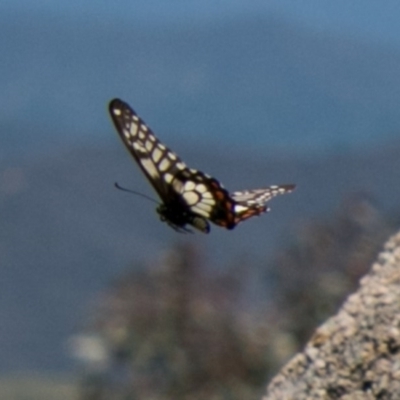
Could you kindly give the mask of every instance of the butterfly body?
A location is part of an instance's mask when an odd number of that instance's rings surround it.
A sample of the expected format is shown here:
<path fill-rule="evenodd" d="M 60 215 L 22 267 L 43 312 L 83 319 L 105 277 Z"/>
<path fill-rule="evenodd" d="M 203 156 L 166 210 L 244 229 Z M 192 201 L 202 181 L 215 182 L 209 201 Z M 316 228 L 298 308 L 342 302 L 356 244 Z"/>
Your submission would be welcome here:
<path fill-rule="evenodd" d="M 276 195 L 288 193 L 294 189 L 295 185 L 284 185 L 246 191 L 229 193 L 218 180 L 202 172 L 187 167 L 185 163 L 174 153 L 159 141 L 140 117 L 131 109 L 129 105 L 118 99 L 110 101 L 109 110 L 115 126 L 122 140 L 129 151 L 162 200 L 156 211 L 160 216 L 161 220 L 168 223 L 174 229 L 181 232 L 191 231 L 185 225 L 190 225 L 207 234 L 210 230 L 208 220 L 215 224 L 232 230 L 238 223 L 253 216 L 269 211 L 266 202 Z"/>
<path fill-rule="evenodd" d="M 174 229 L 179 232 L 191 232 L 185 227 L 188 223 L 193 226 L 197 229 L 207 234 L 210 230 L 209 224 L 206 219 L 193 213 L 184 210 L 179 206 L 169 205 L 161 204 L 156 210 L 159 215 L 161 220 L 165 222 Z"/>

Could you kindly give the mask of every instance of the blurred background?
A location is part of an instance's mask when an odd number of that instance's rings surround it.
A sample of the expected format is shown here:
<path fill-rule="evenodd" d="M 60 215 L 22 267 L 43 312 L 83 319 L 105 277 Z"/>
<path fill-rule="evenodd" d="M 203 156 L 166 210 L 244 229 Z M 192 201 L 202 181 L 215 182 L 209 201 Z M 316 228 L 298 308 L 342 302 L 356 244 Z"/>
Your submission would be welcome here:
<path fill-rule="evenodd" d="M 260 398 L 269 377 L 306 342 L 316 325 L 334 312 L 367 269 L 388 236 L 400 226 L 400 160 L 400 6 L 398 1 L 303 0 L 197 1 L 158 0 L 101 2 L 4 0 L 0 6 L 0 226 L 0 397 L 10 399 L 213 399 Z M 152 202 L 114 190 L 114 181 L 151 196 L 155 195 L 118 138 L 107 114 L 107 103 L 116 96 L 128 102 L 150 126 L 157 136 L 189 164 L 220 179 L 228 189 L 237 190 L 283 183 L 297 183 L 296 192 L 272 201 L 272 213 L 249 220 L 230 232 L 213 226 L 210 235 L 179 235 L 157 219 Z"/>

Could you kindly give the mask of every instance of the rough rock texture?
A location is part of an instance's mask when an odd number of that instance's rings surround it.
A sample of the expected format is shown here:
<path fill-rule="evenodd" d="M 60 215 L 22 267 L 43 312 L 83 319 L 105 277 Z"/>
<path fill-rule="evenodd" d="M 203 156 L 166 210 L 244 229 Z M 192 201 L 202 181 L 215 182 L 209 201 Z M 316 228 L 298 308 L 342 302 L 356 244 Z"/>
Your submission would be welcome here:
<path fill-rule="evenodd" d="M 369 273 L 361 279 L 360 288 L 348 298 L 338 313 L 318 328 L 302 353 L 296 355 L 269 384 L 264 400 L 340 399 L 344 400 L 391 399 L 400 399 L 400 232 L 389 239 Z"/>

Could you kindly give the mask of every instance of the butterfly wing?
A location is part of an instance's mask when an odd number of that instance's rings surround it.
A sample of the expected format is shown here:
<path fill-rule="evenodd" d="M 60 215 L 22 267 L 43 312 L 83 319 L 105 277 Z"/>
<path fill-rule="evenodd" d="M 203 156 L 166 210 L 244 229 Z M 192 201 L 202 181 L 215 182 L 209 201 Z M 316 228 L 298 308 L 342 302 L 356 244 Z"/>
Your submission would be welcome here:
<path fill-rule="evenodd" d="M 271 198 L 277 195 L 287 193 L 294 189 L 294 185 L 270 186 L 269 188 L 229 193 L 218 180 L 197 170 L 189 168 L 178 156 L 159 141 L 150 129 L 128 104 L 118 99 L 110 101 L 109 109 L 113 122 L 122 140 L 162 200 L 165 206 L 158 211 L 170 225 L 178 229 L 183 228 L 185 224 L 191 224 L 200 230 L 207 233 L 209 229 L 207 219 L 218 225 L 231 229 L 240 222 L 253 216 L 258 215 L 269 210 L 266 204 Z"/>
<path fill-rule="evenodd" d="M 236 204 L 234 209 L 235 215 L 235 222 L 236 224 L 245 220 L 253 216 L 258 215 L 264 212 L 268 212 L 270 210 L 266 203 L 270 201 L 275 196 L 292 192 L 295 188 L 295 185 L 291 184 L 285 185 L 274 185 L 267 188 L 250 190 L 233 192 L 231 195 Z"/>
<path fill-rule="evenodd" d="M 115 99 L 110 102 L 109 109 L 113 122 L 122 140 L 164 203 L 168 206 L 168 210 L 174 214 L 191 213 L 210 220 L 216 224 L 230 228 L 234 226 L 233 203 L 228 193 L 217 180 L 197 170 L 188 168 L 184 162 L 173 152 L 160 142 L 151 130 L 129 105 L 119 99 Z M 196 220 L 189 215 L 188 224 Z M 204 225 L 201 221 L 197 220 L 199 224 Z"/>
<path fill-rule="evenodd" d="M 156 137 L 151 130 L 129 105 L 118 99 L 115 99 L 110 102 L 109 109 L 113 122 L 123 142 L 163 201 L 168 203 L 168 196 L 172 194 L 171 189 L 169 185 L 172 181 L 175 175 L 181 170 L 185 169 L 186 165 L 180 160 L 178 156 L 161 143 Z"/>

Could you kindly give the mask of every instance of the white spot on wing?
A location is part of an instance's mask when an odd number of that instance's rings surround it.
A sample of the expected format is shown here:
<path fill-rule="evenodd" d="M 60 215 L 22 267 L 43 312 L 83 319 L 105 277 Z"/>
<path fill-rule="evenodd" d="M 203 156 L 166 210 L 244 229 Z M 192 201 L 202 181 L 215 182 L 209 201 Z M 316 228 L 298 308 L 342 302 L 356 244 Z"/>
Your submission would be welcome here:
<path fill-rule="evenodd" d="M 135 123 L 132 123 L 130 127 L 130 132 L 132 136 L 136 136 L 138 127 L 137 126 Z"/>
<path fill-rule="evenodd" d="M 166 173 L 164 176 L 164 180 L 169 184 L 171 183 L 173 179 L 173 175 L 169 173 Z"/>
<path fill-rule="evenodd" d="M 205 211 L 206 211 L 209 215 L 212 209 L 211 205 L 205 204 L 204 202 L 200 202 L 196 204 L 196 208 L 197 207 Z"/>
<path fill-rule="evenodd" d="M 183 185 L 182 181 L 175 179 L 172 184 L 174 189 L 177 193 L 180 193 L 182 189 Z"/>
<path fill-rule="evenodd" d="M 142 153 L 147 153 L 147 151 L 144 146 L 140 143 L 136 142 L 132 142 L 132 144 L 135 150 L 136 150 Z"/>
<path fill-rule="evenodd" d="M 207 187 L 203 184 L 199 184 L 196 186 L 196 190 L 201 193 L 205 193 L 207 191 Z"/>
<path fill-rule="evenodd" d="M 189 206 L 194 204 L 199 200 L 199 196 L 194 192 L 185 192 L 183 195 L 183 197 L 186 202 Z"/>
<path fill-rule="evenodd" d="M 162 153 L 159 148 L 155 148 L 152 154 L 153 161 L 157 163 L 160 159 L 162 155 Z"/>
<path fill-rule="evenodd" d="M 215 200 L 211 198 L 209 199 L 203 197 L 202 202 L 202 203 L 207 204 L 213 206 L 211 205 L 215 205 Z"/>
<path fill-rule="evenodd" d="M 113 114 L 117 116 L 120 116 L 122 113 L 120 109 L 113 109 Z"/>
<path fill-rule="evenodd" d="M 151 152 L 152 147 L 153 149 L 153 144 L 148 140 L 147 142 L 146 140 L 145 146 L 148 151 Z"/>
<path fill-rule="evenodd" d="M 175 165 L 177 169 L 182 170 L 186 168 L 186 166 L 183 162 L 179 162 Z"/>
<path fill-rule="evenodd" d="M 196 186 L 194 182 L 193 181 L 189 181 L 185 183 L 184 188 L 185 191 L 192 191 L 195 187 Z"/>
<path fill-rule="evenodd" d="M 148 158 L 144 158 L 140 160 L 141 163 L 145 169 L 152 178 L 157 178 L 159 175 L 157 170 L 155 166 L 152 161 Z"/>
<path fill-rule="evenodd" d="M 202 193 L 202 197 L 205 199 L 213 199 L 213 196 L 211 192 L 207 191 L 204 193 Z"/>
<path fill-rule="evenodd" d="M 177 158 L 177 157 L 174 153 L 170 152 L 169 151 L 168 156 L 171 160 L 176 160 Z"/>
<path fill-rule="evenodd" d="M 235 213 L 240 213 L 245 211 L 248 210 L 248 207 L 237 204 L 236 204 L 234 208 Z"/>
<path fill-rule="evenodd" d="M 191 210 L 196 213 L 206 218 L 209 218 L 209 213 L 202 209 L 196 206 L 192 206 L 194 207 L 191 207 Z"/>
<path fill-rule="evenodd" d="M 167 170 L 168 169 L 170 165 L 170 161 L 166 158 L 164 158 L 159 165 L 159 168 L 162 172 Z"/>

